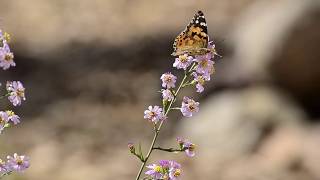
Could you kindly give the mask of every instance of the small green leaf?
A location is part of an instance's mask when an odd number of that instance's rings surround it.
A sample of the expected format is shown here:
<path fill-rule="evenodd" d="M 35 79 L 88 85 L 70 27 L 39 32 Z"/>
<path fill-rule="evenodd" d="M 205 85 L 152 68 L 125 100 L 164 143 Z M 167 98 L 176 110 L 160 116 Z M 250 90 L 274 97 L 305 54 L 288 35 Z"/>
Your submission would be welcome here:
<path fill-rule="evenodd" d="M 5 128 L 9 128 L 11 125 L 8 123 L 7 122 L 4 126 Z"/>
<path fill-rule="evenodd" d="M 141 160 L 144 161 L 143 153 L 142 152 L 141 143 L 139 143 L 139 148 L 138 153 Z"/>
<path fill-rule="evenodd" d="M 166 109 L 168 102 L 167 100 L 163 100 L 162 103 L 164 111 L 165 109 L 166 111 Z"/>

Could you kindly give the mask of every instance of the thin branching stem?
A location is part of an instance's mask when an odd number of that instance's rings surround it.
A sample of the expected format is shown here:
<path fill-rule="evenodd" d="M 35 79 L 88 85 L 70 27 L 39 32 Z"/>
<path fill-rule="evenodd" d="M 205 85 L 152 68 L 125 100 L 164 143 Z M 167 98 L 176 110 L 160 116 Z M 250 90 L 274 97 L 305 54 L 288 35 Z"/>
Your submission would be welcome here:
<path fill-rule="evenodd" d="M 9 175 L 13 172 L 11 171 L 7 171 L 9 172 L 6 172 L 0 175 L 0 178 L 1 180 L 4 176 Z"/>
<path fill-rule="evenodd" d="M 184 151 L 184 149 L 180 149 L 168 148 L 154 147 L 153 149 L 155 150 L 159 150 L 169 152 L 180 152 Z"/>
<path fill-rule="evenodd" d="M 7 97 L 11 94 L 8 93 L 7 94 L 0 96 L 0 99 L 2 99 Z"/>

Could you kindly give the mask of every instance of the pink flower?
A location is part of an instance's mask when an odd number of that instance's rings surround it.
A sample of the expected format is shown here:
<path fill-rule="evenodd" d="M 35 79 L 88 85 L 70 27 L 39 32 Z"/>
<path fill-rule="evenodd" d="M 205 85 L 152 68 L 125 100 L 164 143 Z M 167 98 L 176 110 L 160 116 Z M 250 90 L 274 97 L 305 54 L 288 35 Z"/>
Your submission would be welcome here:
<path fill-rule="evenodd" d="M 168 180 L 177 180 L 181 174 L 181 165 L 178 163 L 174 161 L 170 160 L 160 160 L 159 162 L 159 166 L 158 164 L 154 164 L 146 166 L 146 167 L 150 169 L 144 173 L 148 175 L 152 178 L 156 180 L 161 180 L 159 179 Z"/>
<path fill-rule="evenodd" d="M 164 89 L 166 90 L 162 90 L 162 94 L 163 100 L 168 101 L 172 101 L 174 99 L 174 95 L 172 93 L 169 89 Z"/>
<path fill-rule="evenodd" d="M 144 111 L 144 119 L 146 119 L 152 122 L 156 123 L 165 119 L 166 119 L 163 113 L 163 109 L 158 106 L 153 106 L 155 107 L 149 106 L 147 110 Z"/>
<path fill-rule="evenodd" d="M 172 180 L 177 180 L 181 174 L 181 165 L 178 163 L 174 161 L 171 161 L 170 164 L 169 175 L 169 179 Z"/>
<path fill-rule="evenodd" d="M 199 102 L 195 102 L 194 100 L 190 98 L 185 96 L 183 99 L 182 103 L 181 112 L 182 112 L 183 116 L 188 117 L 192 117 L 193 115 L 193 113 L 197 113 L 199 110 Z"/>
<path fill-rule="evenodd" d="M 198 83 L 196 84 L 197 92 L 201 93 L 202 92 L 204 91 L 204 87 L 203 87 L 205 83 L 205 81 L 209 81 L 210 80 L 210 76 L 208 77 L 203 75 L 199 75 L 195 72 L 191 74 L 194 76 L 194 82 Z"/>
<path fill-rule="evenodd" d="M 8 124 L 9 120 L 9 117 L 7 113 L 3 111 L 0 111 L 0 134 Z"/>
<path fill-rule="evenodd" d="M 152 177 L 153 178 L 158 179 L 162 178 L 163 174 L 162 176 L 162 167 L 156 164 L 152 164 L 152 165 L 145 166 L 151 170 L 149 170 L 144 173 Z"/>
<path fill-rule="evenodd" d="M 174 88 L 175 86 L 176 80 L 178 78 L 169 72 L 164 74 L 159 78 L 162 80 L 162 87 L 170 89 L 170 88 Z"/>
<path fill-rule="evenodd" d="M 8 115 L 8 119 L 14 123 L 15 126 L 17 124 L 20 123 L 20 117 L 13 112 L 14 111 L 8 110 L 6 112 Z"/>
<path fill-rule="evenodd" d="M 197 64 L 196 68 L 196 72 L 200 74 L 212 74 L 214 71 L 214 66 L 213 68 L 214 63 L 215 62 L 211 60 L 211 56 L 212 57 L 209 52 L 208 54 L 207 54 L 203 56 L 197 56 L 195 61 L 199 63 Z"/>
<path fill-rule="evenodd" d="M 15 62 L 13 60 L 14 56 L 12 52 L 11 52 L 8 44 L 4 41 L 3 42 L 3 47 L 0 47 L 0 67 L 2 67 L 4 71 L 5 70 L 10 68 L 10 66 L 16 66 Z"/>
<path fill-rule="evenodd" d="M 7 166 L 8 166 L 10 170 L 21 172 L 22 172 L 30 166 L 29 159 L 29 157 L 23 155 L 19 156 L 16 152 L 13 156 L 13 157 L 11 156 L 7 156 L 8 161 L 7 162 Z"/>
<path fill-rule="evenodd" d="M 129 142 L 127 146 L 128 146 L 128 148 L 132 154 L 133 153 L 135 152 L 135 147 L 133 143 L 131 142 Z"/>
<path fill-rule="evenodd" d="M 177 139 L 176 139 L 181 149 L 185 149 L 184 150 L 187 156 L 192 157 L 195 155 L 195 152 L 194 152 L 196 145 L 190 142 L 189 140 L 180 138 L 181 137 L 177 137 Z"/>
<path fill-rule="evenodd" d="M 22 100 L 26 100 L 25 95 L 25 89 L 20 81 L 8 81 L 6 85 L 6 88 L 9 94 L 8 100 L 9 98 L 9 100 L 14 106 L 21 105 Z"/>
<path fill-rule="evenodd" d="M 193 57 L 192 56 L 188 56 L 188 54 L 183 54 L 185 55 L 181 55 L 177 58 L 175 58 L 175 63 L 174 61 L 173 67 L 176 67 L 178 69 L 182 69 L 186 70 L 191 64 L 193 60 Z"/>
<path fill-rule="evenodd" d="M 186 148 L 185 152 L 187 156 L 192 157 L 195 155 L 195 151 L 194 153 L 195 148 L 195 144 L 194 144 L 190 142 L 186 141 L 183 146 L 185 148 Z"/>

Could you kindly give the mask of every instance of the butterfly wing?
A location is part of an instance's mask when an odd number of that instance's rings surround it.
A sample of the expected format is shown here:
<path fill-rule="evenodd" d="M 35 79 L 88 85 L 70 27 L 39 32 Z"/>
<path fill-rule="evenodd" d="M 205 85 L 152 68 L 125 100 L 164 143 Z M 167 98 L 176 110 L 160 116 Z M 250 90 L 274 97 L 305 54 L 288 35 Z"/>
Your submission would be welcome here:
<path fill-rule="evenodd" d="M 206 21 L 204 15 L 202 11 L 198 11 L 194 16 L 193 18 L 184 31 L 181 32 L 176 38 L 173 45 L 174 51 L 172 54 L 174 56 L 181 55 L 185 53 L 187 53 L 190 55 L 194 55 L 201 54 L 201 50 L 207 48 L 208 44 L 207 26 Z"/>

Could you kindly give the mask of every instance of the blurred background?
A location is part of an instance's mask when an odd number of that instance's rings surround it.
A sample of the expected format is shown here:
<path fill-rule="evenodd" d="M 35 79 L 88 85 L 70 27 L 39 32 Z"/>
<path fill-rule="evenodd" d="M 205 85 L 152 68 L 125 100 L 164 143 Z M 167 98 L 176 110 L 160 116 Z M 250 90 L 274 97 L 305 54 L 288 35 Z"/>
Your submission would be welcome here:
<path fill-rule="evenodd" d="M 184 153 L 178 154 L 154 153 L 149 162 L 155 162 L 160 159 L 175 159 L 183 165 L 182 179 L 245 180 L 320 180 L 320 53 L 319 49 L 320 37 L 320 2 L 316 0 L 213 0 L 209 1 L 199 0 L 156 1 L 142 0 L 27 0 L 0 1 L 0 28 L 10 33 L 12 37 L 11 47 L 15 54 L 16 68 L 1 72 L 1 82 L 8 80 L 20 80 L 25 84 L 27 100 L 21 107 L 13 109 L 22 117 L 22 123 L 18 126 L 8 129 L 0 137 L 1 157 L 15 152 L 28 155 L 31 159 L 31 167 L 22 175 L 15 174 L 5 178 L 11 180 L 79 180 L 134 179 L 140 165 L 137 159 L 128 153 L 127 142 L 142 142 L 145 152 L 152 138 L 152 126 L 143 119 L 143 112 L 148 105 L 160 105 L 160 74 L 171 70 L 174 58 L 170 56 L 174 39 L 187 25 L 197 10 L 201 10 L 206 14 L 209 36 L 215 40 L 218 51 L 224 58 L 216 61 L 216 73 L 202 94 L 198 94 L 191 88 L 183 92 L 200 101 L 200 112 L 190 120 L 182 118 L 180 112 L 172 113 L 159 138 L 159 144 L 165 147 L 174 146 L 176 136 L 186 137 L 197 145 L 196 156 L 192 158 L 186 157 Z M 3 104 L 4 108 L 13 108 L 9 104 Z"/>

